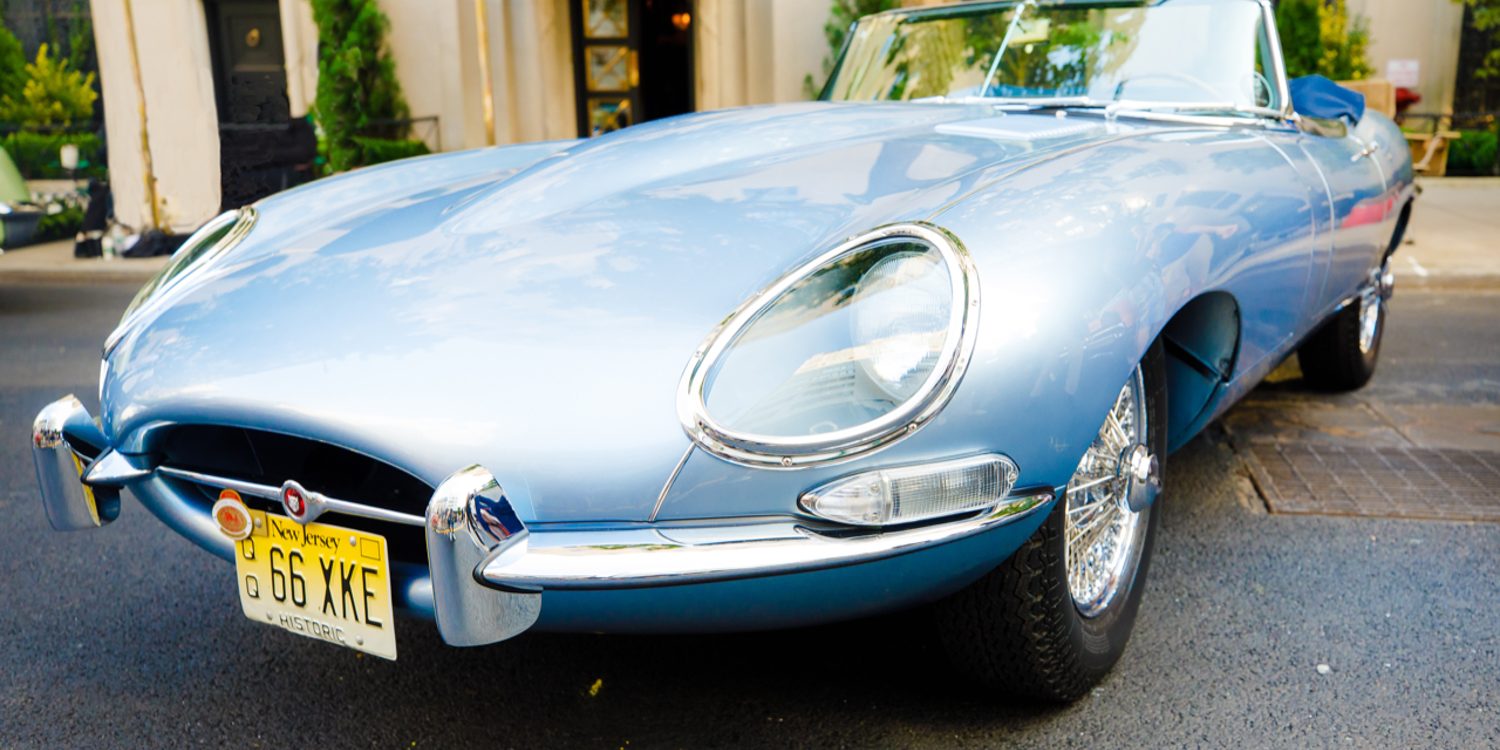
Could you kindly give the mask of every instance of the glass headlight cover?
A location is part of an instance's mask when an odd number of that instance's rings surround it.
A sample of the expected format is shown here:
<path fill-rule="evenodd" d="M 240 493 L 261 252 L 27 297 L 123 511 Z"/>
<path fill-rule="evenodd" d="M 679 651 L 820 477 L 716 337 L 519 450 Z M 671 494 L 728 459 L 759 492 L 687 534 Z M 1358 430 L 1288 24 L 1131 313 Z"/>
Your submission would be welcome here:
<path fill-rule="evenodd" d="M 702 447 L 719 456 L 746 465 L 787 468 L 851 458 L 887 445 L 918 429 L 946 403 L 966 367 L 975 339 L 979 293 L 972 261 L 957 239 L 925 223 L 891 225 L 852 239 L 797 268 L 737 309 L 693 355 L 679 389 L 678 412 L 686 430 Z"/>
<path fill-rule="evenodd" d="M 169 262 L 137 292 L 123 314 L 120 323 L 105 343 L 105 357 L 114 348 L 138 311 L 150 301 L 185 277 L 191 270 L 231 249 L 249 233 L 257 217 L 256 210 L 250 206 L 222 213 L 198 229 L 174 252 Z"/>

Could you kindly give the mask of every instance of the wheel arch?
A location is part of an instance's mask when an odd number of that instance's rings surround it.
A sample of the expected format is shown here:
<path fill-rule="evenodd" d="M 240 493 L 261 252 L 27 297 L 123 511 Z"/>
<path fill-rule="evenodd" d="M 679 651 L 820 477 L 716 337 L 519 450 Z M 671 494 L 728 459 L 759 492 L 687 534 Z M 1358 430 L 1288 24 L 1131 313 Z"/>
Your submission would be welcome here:
<path fill-rule="evenodd" d="M 1167 399 L 1167 441 L 1169 451 L 1175 451 L 1200 431 L 1216 412 L 1226 394 L 1238 360 L 1242 333 L 1240 306 L 1234 296 L 1225 291 L 1210 291 L 1197 296 L 1187 302 L 1166 322 L 1159 335 L 1166 357 L 1165 372 Z"/>
<path fill-rule="evenodd" d="M 1386 250 L 1383 260 L 1388 260 L 1399 248 L 1403 242 L 1408 229 L 1414 205 L 1414 200 L 1408 199 L 1403 205 L 1393 231 L 1390 243 Z"/>

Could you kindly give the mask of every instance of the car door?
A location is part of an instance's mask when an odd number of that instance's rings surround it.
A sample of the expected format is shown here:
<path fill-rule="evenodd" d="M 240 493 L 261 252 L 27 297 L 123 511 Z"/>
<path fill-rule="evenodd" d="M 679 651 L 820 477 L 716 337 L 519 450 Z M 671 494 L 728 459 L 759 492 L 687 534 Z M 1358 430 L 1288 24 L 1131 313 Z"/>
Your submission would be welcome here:
<path fill-rule="evenodd" d="M 1323 314 L 1353 293 L 1365 282 L 1371 269 L 1377 266 L 1390 240 L 1386 228 L 1391 206 L 1386 175 L 1377 158 L 1381 145 L 1379 127 L 1368 118 L 1357 127 L 1349 127 L 1341 123 L 1321 122 L 1318 127 L 1303 127 L 1299 138 L 1301 149 L 1313 160 L 1321 175 L 1327 196 L 1332 224 L 1332 250 L 1323 280 L 1314 293 L 1313 314 Z"/>

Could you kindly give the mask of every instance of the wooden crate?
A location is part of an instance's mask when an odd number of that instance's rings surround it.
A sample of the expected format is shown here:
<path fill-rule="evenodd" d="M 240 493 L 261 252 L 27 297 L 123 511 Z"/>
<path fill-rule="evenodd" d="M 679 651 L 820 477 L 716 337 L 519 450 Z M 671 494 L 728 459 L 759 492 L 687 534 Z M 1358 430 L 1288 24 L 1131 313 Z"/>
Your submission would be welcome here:
<path fill-rule="evenodd" d="M 1365 96 L 1367 109 L 1383 113 L 1388 117 L 1394 118 L 1396 114 L 1396 100 L 1395 87 L 1390 81 L 1383 79 L 1366 79 L 1355 81 L 1341 81 L 1337 83 L 1342 86 L 1358 92 Z"/>

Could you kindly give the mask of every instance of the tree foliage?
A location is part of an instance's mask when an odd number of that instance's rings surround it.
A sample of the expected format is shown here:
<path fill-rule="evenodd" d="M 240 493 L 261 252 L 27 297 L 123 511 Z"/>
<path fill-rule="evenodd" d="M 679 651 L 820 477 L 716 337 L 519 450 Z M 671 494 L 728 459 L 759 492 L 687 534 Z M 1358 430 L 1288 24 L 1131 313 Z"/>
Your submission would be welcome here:
<path fill-rule="evenodd" d="M 1500 0 L 1452 0 L 1469 6 L 1472 26 L 1478 32 L 1487 32 L 1491 38 L 1491 48 L 1487 53 L 1478 69 L 1474 71 L 1475 78 L 1484 79 L 1500 78 Z"/>
<path fill-rule="evenodd" d="M 44 43 L 39 48 L 34 61 L 24 66 L 25 81 L 19 97 L 7 94 L 0 98 L 0 121 L 16 123 L 29 128 L 44 128 L 68 126 L 76 122 L 87 122 L 93 118 L 93 107 L 98 95 L 93 89 L 94 76 L 92 72 L 86 75 L 71 69 L 68 60 L 49 55 L 48 45 Z"/>
<path fill-rule="evenodd" d="M 73 4 L 74 21 L 68 25 L 66 36 L 68 59 L 71 66 L 76 70 L 97 69 L 93 59 L 94 49 L 94 38 L 91 18 L 86 4 L 80 1 Z"/>
<path fill-rule="evenodd" d="M 370 138 L 403 138 L 409 128 L 401 122 L 409 119 L 409 110 L 395 75 L 395 63 L 384 38 L 390 22 L 373 0 L 311 0 L 313 16 L 319 31 L 318 82 L 314 110 L 323 134 L 327 171 L 336 172 L 379 161 L 367 144 Z"/>
<path fill-rule="evenodd" d="M 848 33 L 853 23 L 863 16 L 892 9 L 900 6 L 900 0 L 832 0 L 829 18 L 824 27 L 824 31 L 830 50 L 822 64 L 822 80 L 826 81 L 831 75 L 838 55 L 844 46 Z M 804 80 L 804 90 L 809 98 L 816 97 L 822 88 L 810 73 Z"/>
<path fill-rule="evenodd" d="M 1368 58 L 1369 35 L 1368 22 L 1362 15 L 1349 16 L 1345 0 L 1279 0 L 1276 11 L 1277 24 L 1280 32 L 1288 75 L 1293 78 L 1317 73 L 1335 80 L 1356 80 L 1368 77 L 1372 71 Z"/>
<path fill-rule="evenodd" d="M 18 38 L 0 22 L 0 99 L 7 97 L 18 99 L 22 96 L 22 92 L 26 79 L 25 69 L 26 62 L 22 46 Z"/>

